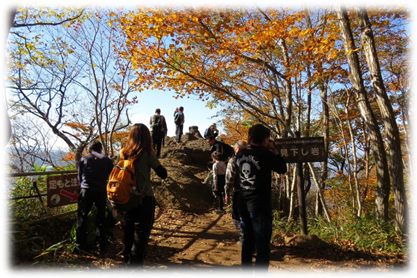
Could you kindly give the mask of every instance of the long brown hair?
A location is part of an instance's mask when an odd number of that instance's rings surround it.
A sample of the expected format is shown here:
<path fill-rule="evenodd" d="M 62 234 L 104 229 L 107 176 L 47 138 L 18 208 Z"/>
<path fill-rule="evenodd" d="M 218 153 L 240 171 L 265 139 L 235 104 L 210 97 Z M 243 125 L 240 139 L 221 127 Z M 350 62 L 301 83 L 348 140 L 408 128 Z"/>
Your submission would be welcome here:
<path fill-rule="evenodd" d="M 139 157 L 142 153 L 146 152 L 150 153 L 154 152 L 152 145 L 152 141 L 149 130 L 144 124 L 134 124 L 131 128 L 128 136 L 126 144 L 122 150 L 122 154 L 125 159 L 129 158 L 134 160 Z"/>

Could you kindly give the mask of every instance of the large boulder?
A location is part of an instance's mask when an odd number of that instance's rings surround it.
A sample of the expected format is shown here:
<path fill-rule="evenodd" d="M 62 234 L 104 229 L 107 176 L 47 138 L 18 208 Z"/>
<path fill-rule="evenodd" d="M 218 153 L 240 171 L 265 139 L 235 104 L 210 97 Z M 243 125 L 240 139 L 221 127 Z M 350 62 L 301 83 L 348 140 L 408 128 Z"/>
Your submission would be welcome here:
<path fill-rule="evenodd" d="M 174 137 L 166 137 L 164 145 L 161 150 L 160 162 L 168 170 L 168 178 L 164 180 L 160 179 L 153 171 L 152 178 L 156 201 L 161 207 L 173 207 L 187 211 L 200 212 L 206 212 L 214 207 L 214 198 L 210 189 L 210 185 L 201 184 L 207 175 L 208 171 L 206 164 L 211 160 L 210 153 L 211 148 L 205 140 L 197 133 L 185 133 L 181 139 L 182 143 L 177 143 Z"/>

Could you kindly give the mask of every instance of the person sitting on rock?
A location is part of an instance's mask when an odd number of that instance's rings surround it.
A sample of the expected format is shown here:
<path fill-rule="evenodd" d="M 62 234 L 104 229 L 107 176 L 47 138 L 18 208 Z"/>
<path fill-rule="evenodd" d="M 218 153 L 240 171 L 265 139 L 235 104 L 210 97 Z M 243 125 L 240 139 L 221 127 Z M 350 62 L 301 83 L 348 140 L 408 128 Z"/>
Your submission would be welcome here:
<path fill-rule="evenodd" d="M 204 134 L 204 138 L 206 139 L 211 138 L 215 138 L 217 137 L 219 133 L 217 127 L 216 128 L 216 123 L 213 123 L 210 127 L 205 130 Z"/>

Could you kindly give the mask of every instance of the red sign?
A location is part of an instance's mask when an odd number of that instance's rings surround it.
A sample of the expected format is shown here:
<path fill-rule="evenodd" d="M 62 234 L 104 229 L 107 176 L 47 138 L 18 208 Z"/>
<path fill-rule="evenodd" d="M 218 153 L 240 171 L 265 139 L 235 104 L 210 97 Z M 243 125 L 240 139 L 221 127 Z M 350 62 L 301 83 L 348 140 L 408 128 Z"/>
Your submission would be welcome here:
<path fill-rule="evenodd" d="M 78 199 L 78 193 L 80 189 L 80 185 L 77 178 L 77 174 L 67 174 L 69 175 L 49 176 L 47 179 L 47 191 L 48 207 L 53 207 L 64 206 L 69 204 L 76 203 Z"/>

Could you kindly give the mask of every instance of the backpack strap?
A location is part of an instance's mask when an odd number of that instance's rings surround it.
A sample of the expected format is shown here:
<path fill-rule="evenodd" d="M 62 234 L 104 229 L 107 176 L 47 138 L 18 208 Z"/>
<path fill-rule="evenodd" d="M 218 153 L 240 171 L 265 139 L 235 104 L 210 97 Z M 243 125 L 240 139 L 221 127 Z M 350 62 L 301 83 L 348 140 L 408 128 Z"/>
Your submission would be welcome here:
<path fill-rule="evenodd" d="M 122 148 L 119 154 L 119 160 L 124 160 L 123 149 L 124 148 Z"/>

